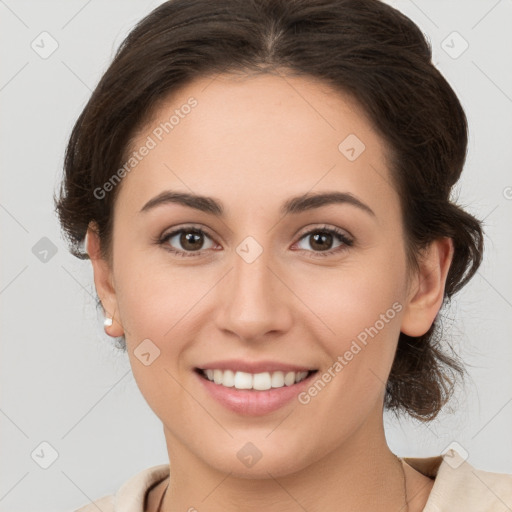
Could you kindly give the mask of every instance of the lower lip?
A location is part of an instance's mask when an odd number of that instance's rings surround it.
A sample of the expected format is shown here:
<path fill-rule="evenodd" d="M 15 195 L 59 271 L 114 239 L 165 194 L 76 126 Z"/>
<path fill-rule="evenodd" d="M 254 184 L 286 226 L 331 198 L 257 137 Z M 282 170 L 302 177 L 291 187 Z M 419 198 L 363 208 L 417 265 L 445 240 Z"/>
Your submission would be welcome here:
<path fill-rule="evenodd" d="M 251 416 L 256 416 L 270 413 L 279 409 L 291 401 L 310 384 L 311 379 L 316 372 L 311 374 L 303 380 L 290 386 L 285 386 L 262 391 L 254 390 L 239 390 L 233 387 L 227 387 L 213 382 L 202 376 L 197 371 L 193 371 L 208 393 L 222 405 L 236 413 Z"/>

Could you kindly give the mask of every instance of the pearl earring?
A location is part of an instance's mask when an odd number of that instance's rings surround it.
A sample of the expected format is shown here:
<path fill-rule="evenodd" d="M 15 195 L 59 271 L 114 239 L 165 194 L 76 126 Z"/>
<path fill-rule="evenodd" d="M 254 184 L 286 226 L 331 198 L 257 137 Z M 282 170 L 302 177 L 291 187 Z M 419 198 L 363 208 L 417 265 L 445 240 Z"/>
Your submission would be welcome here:
<path fill-rule="evenodd" d="M 107 327 L 111 326 L 113 323 L 113 319 L 108 317 L 106 317 L 104 321 L 104 326 Z"/>

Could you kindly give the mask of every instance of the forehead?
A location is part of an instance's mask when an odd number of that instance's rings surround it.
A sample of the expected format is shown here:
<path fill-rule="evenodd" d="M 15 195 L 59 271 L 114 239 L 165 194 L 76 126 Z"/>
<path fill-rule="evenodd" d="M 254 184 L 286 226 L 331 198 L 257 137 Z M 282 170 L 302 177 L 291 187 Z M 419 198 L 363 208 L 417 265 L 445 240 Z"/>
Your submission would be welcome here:
<path fill-rule="evenodd" d="M 276 210 L 287 197 L 319 189 L 348 191 L 371 203 L 397 202 L 386 161 L 386 145 L 377 133 L 363 110 L 350 96 L 336 91 L 324 83 L 312 78 L 265 74 L 253 76 L 232 74 L 202 77 L 176 91 L 160 102 L 149 121 L 139 131 L 130 148 L 138 154 L 136 163 L 123 179 L 123 185 L 118 198 L 119 208 L 138 211 L 150 199 L 164 190 L 169 189 L 223 198 L 228 215 L 250 204 L 253 209 L 275 204 Z"/>

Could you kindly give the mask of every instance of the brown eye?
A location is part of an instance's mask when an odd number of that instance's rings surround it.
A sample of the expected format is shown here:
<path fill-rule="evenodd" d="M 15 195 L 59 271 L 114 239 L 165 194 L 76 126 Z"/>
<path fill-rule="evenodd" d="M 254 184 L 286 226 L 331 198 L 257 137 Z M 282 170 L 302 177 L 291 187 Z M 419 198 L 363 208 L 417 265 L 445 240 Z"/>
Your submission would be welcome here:
<path fill-rule="evenodd" d="M 310 244 L 313 249 L 322 251 L 330 249 L 333 242 L 333 235 L 329 233 L 323 232 L 320 234 L 317 233 L 309 236 Z"/>
<path fill-rule="evenodd" d="M 189 231 L 182 231 L 179 237 L 179 242 L 185 250 L 197 250 L 202 248 L 203 243 L 203 236 L 199 232 L 193 231 L 195 232 Z"/>
<path fill-rule="evenodd" d="M 299 244 L 306 240 L 312 250 L 299 246 L 300 249 L 305 250 L 309 252 L 313 252 L 315 256 L 325 256 L 342 251 L 353 245 L 353 240 L 351 239 L 343 232 L 333 228 L 318 228 L 305 233 L 300 239 Z M 333 245 L 337 241 L 340 243 L 333 248 Z"/>
<path fill-rule="evenodd" d="M 168 250 L 182 256 L 195 256 L 201 254 L 203 250 L 211 248 L 213 244 L 209 246 L 205 247 L 205 240 L 212 240 L 203 230 L 195 228 L 183 228 L 179 230 L 176 230 L 164 236 L 160 241 Z"/>

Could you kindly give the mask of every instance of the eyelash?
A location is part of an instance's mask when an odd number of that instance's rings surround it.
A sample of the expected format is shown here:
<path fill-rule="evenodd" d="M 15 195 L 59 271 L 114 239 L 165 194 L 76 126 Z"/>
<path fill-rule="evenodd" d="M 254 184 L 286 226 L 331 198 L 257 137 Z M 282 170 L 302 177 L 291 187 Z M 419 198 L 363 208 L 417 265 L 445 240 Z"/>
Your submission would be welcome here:
<path fill-rule="evenodd" d="M 308 257 L 314 258 L 321 257 L 325 257 L 348 250 L 349 247 L 353 246 L 354 241 L 343 232 L 336 228 L 326 226 L 322 226 L 311 230 L 302 234 L 298 241 L 299 241 L 315 233 L 328 233 L 334 235 L 343 244 L 338 247 L 325 251 L 311 251 L 303 249 L 299 250 L 309 253 L 313 252 L 314 255 L 308 254 Z M 199 234 L 206 235 L 208 238 L 213 239 L 206 231 L 196 226 L 190 225 L 181 228 L 156 239 L 154 242 L 161 246 L 165 246 L 164 249 L 178 257 L 194 257 L 201 256 L 206 250 L 196 251 L 182 251 L 170 248 L 167 242 L 176 235 L 183 232 L 192 232 Z"/>

